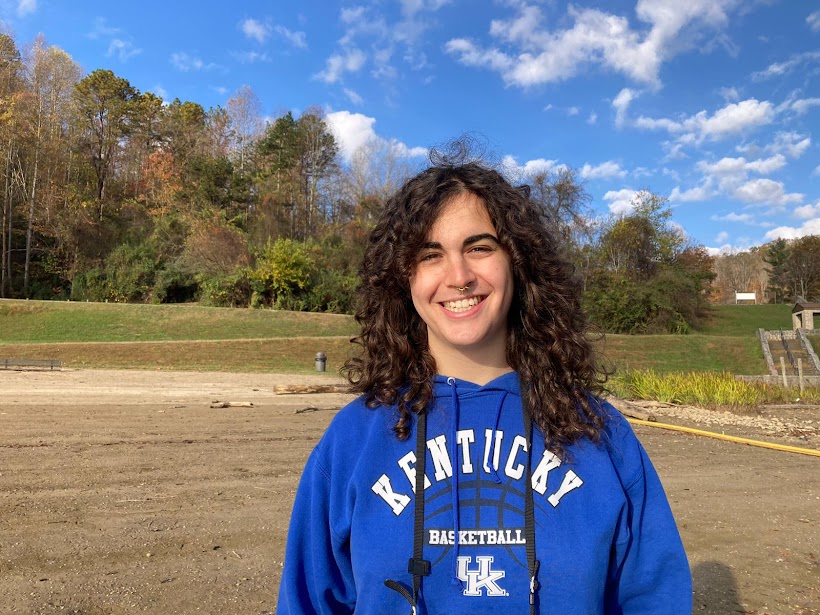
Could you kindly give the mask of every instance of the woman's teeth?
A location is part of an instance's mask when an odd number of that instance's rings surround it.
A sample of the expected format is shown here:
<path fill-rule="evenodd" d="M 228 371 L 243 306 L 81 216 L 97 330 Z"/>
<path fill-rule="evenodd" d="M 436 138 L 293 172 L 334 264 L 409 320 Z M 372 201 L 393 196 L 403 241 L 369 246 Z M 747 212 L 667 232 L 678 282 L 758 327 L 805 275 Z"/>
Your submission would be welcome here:
<path fill-rule="evenodd" d="M 443 302 L 444 308 L 450 311 L 458 313 L 459 312 L 463 312 L 468 310 L 479 303 L 480 299 L 477 297 L 470 297 L 472 298 Z"/>

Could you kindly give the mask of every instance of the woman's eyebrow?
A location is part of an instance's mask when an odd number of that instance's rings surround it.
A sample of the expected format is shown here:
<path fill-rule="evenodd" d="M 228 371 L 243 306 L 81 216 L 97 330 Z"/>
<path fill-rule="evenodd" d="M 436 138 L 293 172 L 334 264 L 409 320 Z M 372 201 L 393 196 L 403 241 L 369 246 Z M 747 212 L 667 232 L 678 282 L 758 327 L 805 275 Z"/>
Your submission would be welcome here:
<path fill-rule="evenodd" d="M 465 238 L 463 242 L 463 246 L 468 246 L 481 241 L 489 240 L 498 245 L 500 245 L 499 239 L 490 233 L 482 233 Z M 432 249 L 442 249 L 442 244 L 438 242 L 424 242 L 420 247 L 421 250 Z"/>
<path fill-rule="evenodd" d="M 466 246 L 476 243 L 480 241 L 489 240 L 498 245 L 500 245 L 499 239 L 493 235 L 489 233 L 483 233 L 468 237 L 464 240 L 463 245 Z"/>

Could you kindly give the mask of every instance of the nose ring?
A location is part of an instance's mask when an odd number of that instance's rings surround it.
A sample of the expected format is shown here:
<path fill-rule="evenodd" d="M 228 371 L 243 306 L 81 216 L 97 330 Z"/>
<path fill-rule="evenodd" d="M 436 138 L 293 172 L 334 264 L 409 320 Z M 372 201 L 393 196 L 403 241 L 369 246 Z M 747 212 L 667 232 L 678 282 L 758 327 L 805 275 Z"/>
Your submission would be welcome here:
<path fill-rule="evenodd" d="M 455 287 L 455 289 L 461 293 L 465 293 L 469 287 L 469 285 L 461 287 Z"/>

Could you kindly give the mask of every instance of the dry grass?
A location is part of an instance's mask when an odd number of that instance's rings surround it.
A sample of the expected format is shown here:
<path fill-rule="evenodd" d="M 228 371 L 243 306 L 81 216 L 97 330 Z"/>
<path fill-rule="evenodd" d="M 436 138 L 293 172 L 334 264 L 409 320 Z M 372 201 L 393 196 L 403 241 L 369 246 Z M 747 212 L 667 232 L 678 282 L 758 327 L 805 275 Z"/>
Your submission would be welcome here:
<path fill-rule="evenodd" d="M 166 342 L 127 342 L 36 344 L 5 344 L 0 347 L 0 357 L 61 359 L 67 368 L 184 370 L 243 372 L 315 372 L 315 354 L 321 350 L 328 356 L 327 372 L 335 375 L 353 348 L 347 336 L 331 337 L 301 337 L 249 340 L 180 341 Z"/>

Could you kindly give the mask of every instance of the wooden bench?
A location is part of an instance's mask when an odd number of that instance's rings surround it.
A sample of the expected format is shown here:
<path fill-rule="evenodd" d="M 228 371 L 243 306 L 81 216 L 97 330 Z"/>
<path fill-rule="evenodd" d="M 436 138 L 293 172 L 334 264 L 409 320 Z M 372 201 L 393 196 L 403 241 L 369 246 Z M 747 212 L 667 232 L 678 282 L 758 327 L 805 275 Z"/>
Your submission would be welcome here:
<path fill-rule="evenodd" d="M 56 359 L 38 359 L 0 358 L 0 366 L 4 369 L 41 369 L 60 370 L 62 367 L 62 360 Z"/>

